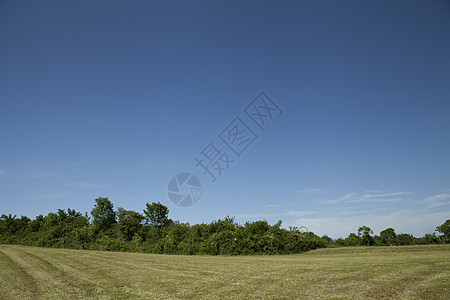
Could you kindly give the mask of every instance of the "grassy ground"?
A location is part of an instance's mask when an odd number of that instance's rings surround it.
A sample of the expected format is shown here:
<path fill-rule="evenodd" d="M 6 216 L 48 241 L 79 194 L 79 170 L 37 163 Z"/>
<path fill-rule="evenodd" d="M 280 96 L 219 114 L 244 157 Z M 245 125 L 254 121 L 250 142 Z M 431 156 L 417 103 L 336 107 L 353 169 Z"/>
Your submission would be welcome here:
<path fill-rule="evenodd" d="M 322 249 L 299 255 L 279 256 L 243 256 L 231 257 L 215 256 L 175 256 L 41 248 L 6 245 L 0 245 L 0 299 L 108 299 L 127 298 L 131 299 L 176 298 L 221 298 L 277 298 L 336 299 L 446 299 L 450 293 L 450 245 L 390 247 Z"/>

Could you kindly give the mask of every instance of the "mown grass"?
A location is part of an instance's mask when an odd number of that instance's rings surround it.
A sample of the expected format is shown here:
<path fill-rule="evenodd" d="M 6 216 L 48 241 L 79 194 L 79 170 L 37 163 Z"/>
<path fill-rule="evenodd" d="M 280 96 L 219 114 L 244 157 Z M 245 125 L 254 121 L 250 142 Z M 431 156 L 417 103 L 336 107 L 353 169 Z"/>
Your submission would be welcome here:
<path fill-rule="evenodd" d="M 8 299 L 178 299 L 268 298 L 336 299 L 447 299 L 450 294 L 450 245 L 322 249 L 298 255 L 254 256 L 177 256 L 59 249 L 6 245 L 0 245 L 0 298 Z"/>

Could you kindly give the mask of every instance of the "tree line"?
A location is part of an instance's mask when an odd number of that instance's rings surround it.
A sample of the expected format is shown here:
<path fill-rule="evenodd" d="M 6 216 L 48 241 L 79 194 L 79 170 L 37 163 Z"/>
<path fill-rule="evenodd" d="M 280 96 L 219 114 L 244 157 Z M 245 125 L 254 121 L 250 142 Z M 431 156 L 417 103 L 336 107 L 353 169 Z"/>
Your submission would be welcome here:
<path fill-rule="evenodd" d="M 413 235 L 405 233 L 397 234 L 393 228 L 388 228 L 381 231 L 379 235 L 373 235 L 373 230 L 366 226 L 359 227 L 357 233 L 350 233 L 348 237 L 344 238 L 340 238 L 333 240 L 325 236 L 323 237 L 328 239 L 328 246 L 388 246 L 418 245 L 433 244 L 441 244 L 450 242 L 450 220 L 448 220 L 436 228 L 436 231 L 442 235 L 440 235 L 435 232 L 426 234 L 422 237 L 414 237 Z"/>
<path fill-rule="evenodd" d="M 332 239 L 325 235 L 321 237 L 297 227 L 281 228 L 281 220 L 272 226 L 266 220 L 249 222 L 242 225 L 235 222 L 234 218 L 228 217 L 206 224 L 198 224 L 180 223 L 169 218 L 169 209 L 161 203 L 148 203 L 142 213 L 119 207 L 116 211 L 112 202 L 107 198 L 96 198 L 94 207 L 89 215 L 70 209 L 60 209 L 45 216 L 39 215 L 33 220 L 25 216 L 19 217 L 3 214 L 0 218 L 0 243 L 29 245 L 36 246 L 115 251 L 126 251 L 167 254 L 181 254 L 192 255 L 196 254 L 219 255 L 264 254 L 293 254 L 326 247 L 428 244 L 450 243 L 450 219 L 435 230 L 443 235 L 427 234 L 423 237 L 417 238 L 409 234 L 396 234 L 394 229 L 388 228 L 373 236 L 372 230 L 366 226 L 361 226 L 356 233 L 352 233 L 346 238 Z"/>

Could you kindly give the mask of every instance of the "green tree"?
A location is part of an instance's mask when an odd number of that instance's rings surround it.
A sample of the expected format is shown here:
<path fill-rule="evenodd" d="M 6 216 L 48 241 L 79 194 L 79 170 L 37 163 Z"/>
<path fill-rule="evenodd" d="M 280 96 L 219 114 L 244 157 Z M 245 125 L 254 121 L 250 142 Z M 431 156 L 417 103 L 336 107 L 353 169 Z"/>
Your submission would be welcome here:
<path fill-rule="evenodd" d="M 348 237 L 345 240 L 345 244 L 348 246 L 358 246 L 362 243 L 360 243 L 360 238 L 354 233 L 350 233 Z"/>
<path fill-rule="evenodd" d="M 391 247 L 395 242 L 396 238 L 396 234 L 394 229 L 392 228 L 388 228 L 380 232 L 381 240 L 382 238 L 382 243 L 387 244 L 389 244 Z"/>
<path fill-rule="evenodd" d="M 126 210 L 120 207 L 119 206 L 117 216 L 118 214 L 118 221 L 119 229 L 127 241 L 131 240 L 135 234 L 139 234 L 143 227 L 141 222 L 144 220 L 144 216 L 137 212 L 130 210 Z"/>
<path fill-rule="evenodd" d="M 369 246 L 373 244 L 373 239 L 371 235 L 373 233 L 372 229 L 366 226 L 362 226 L 358 228 L 358 236 L 360 239 L 363 245 L 365 245 Z"/>
<path fill-rule="evenodd" d="M 442 235 L 441 238 L 444 243 L 449 243 L 450 241 L 450 219 L 448 219 L 441 225 L 436 227 L 436 231 L 437 231 L 443 234 Z"/>
<path fill-rule="evenodd" d="M 263 221 L 246 222 L 245 224 L 245 228 L 249 231 L 250 234 L 255 235 L 263 235 L 269 232 L 270 226 L 266 220 L 261 220 Z"/>
<path fill-rule="evenodd" d="M 41 213 L 41 215 L 38 215 L 35 219 L 30 222 L 29 227 L 30 231 L 33 232 L 38 232 L 42 227 L 44 223 L 44 217 Z"/>
<path fill-rule="evenodd" d="M 11 214 L 7 215 L 3 214 L 0 218 L 0 235 L 11 236 L 26 234 L 26 232 L 28 228 L 31 221 L 28 217 L 24 216 L 23 215 L 20 219 L 15 217 L 17 216 L 16 215 L 12 216 Z"/>
<path fill-rule="evenodd" d="M 95 199 L 96 204 L 95 205 L 91 212 L 93 219 L 93 224 L 95 228 L 101 231 L 107 230 L 107 229 L 111 228 L 116 221 L 116 215 L 114 211 L 112 202 L 107 198 L 98 197 L 100 198 Z"/>
<path fill-rule="evenodd" d="M 417 239 L 417 243 L 420 244 L 438 244 L 442 243 L 441 239 L 433 233 L 432 234 L 428 233 L 423 236 L 425 237 L 419 238 Z"/>
<path fill-rule="evenodd" d="M 415 238 L 410 234 L 405 234 L 401 233 L 403 234 L 398 234 L 396 238 L 396 244 L 399 245 L 412 245 L 416 243 L 416 238 Z"/>
<path fill-rule="evenodd" d="M 147 203 L 146 205 L 147 209 L 144 209 L 145 219 L 147 223 L 148 224 L 153 227 L 166 227 L 173 223 L 168 217 L 169 211 L 168 207 L 164 205 L 159 202 L 157 203 L 153 202 L 152 204 Z"/>
<path fill-rule="evenodd" d="M 334 244 L 334 240 L 330 237 L 327 235 L 323 235 L 321 238 L 326 245 L 329 246 L 333 245 Z"/>
<path fill-rule="evenodd" d="M 335 240 L 335 244 L 336 244 L 340 246 L 345 246 L 346 244 L 344 239 L 343 238 L 339 238 Z"/>

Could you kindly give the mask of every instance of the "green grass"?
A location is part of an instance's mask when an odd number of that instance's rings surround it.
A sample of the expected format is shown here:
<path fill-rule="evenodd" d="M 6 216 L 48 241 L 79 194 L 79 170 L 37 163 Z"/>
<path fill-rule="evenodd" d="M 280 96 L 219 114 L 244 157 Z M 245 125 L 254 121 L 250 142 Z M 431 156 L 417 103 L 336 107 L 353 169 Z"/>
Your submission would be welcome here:
<path fill-rule="evenodd" d="M 272 256 L 178 256 L 57 249 L 7 245 L 0 245 L 0 299 L 115 299 L 119 298 L 140 299 L 162 298 L 167 299 L 185 298 L 192 299 L 254 298 L 351 299 L 447 299 L 450 292 L 450 245 L 322 249 L 298 255 Z"/>

